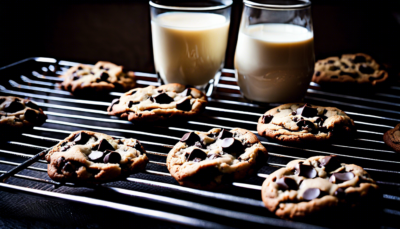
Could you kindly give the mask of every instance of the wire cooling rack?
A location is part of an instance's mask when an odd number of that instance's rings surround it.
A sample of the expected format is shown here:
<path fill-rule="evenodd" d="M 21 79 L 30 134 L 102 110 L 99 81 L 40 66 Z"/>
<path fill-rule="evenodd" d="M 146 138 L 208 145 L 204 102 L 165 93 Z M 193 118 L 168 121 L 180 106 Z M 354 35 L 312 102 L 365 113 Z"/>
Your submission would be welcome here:
<path fill-rule="evenodd" d="M 385 145 L 382 139 L 383 133 L 400 122 L 400 83 L 397 81 L 392 85 L 378 91 L 359 94 L 349 91 L 340 93 L 322 90 L 317 84 L 311 83 L 305 98 L 306 102 L 317 105 L 339 107 L 354 119 L 358 130 L 356 140 L 349 142 L 338 142 L 327 146 L 318 144 L 298 145 L 281 144 L 258 136 L 264 146 L 268 149 L 269 157 L 267 164 L 254 176 L 240 182 L 234 182 L 231 188 L 222 192 L 203 191 L 180 186 L 170 175 L 166 167 L 166 157 L 171 147 L 187 132 L 196 130 L 205 131 L 215 127 L 230 129 L 236 127 L 244 128 L 256 132 L 257 120 L 265 111 L 281 104 L 260 105 L 246 102 L 241 95 L 235 79 L 233 70 L 224 69 L 211 97 L 205 112 L 200 116 L 189 121 L 175 122 L 167 126 L 149 126 L 136 124 L 107 115 L 106 110 L 112 100 L 124 94 L 119 92 L 112 92 L 96 101 L 76 98 L 56 86 L 62 81 L 57 76 L 78 63 L 49 58 L 38 57 L 23 60 L 0 69 L 0 95 L 9 95 L 29 98 L 42 107 L 48 118 L 45 124 L 19 137 L 0 144 L 0 190 L 32 195 L 50 199 L 71 201 L 129 213 L 141 217 L 155 219 L 181 225 L 208 228 L 217 228 L 263 226 L 297 228 L 317 228 L 321 226 L 279 219 L 265 209 L 260 194 L 261 184 L 269 174 L 294 159 L 302 159 L 318 155 L 339 155 L 343 162 L 357 164 L 365 168 L 377 182 L 383 193 L 383 210 L 379 220 L 381 227 L 397 227 L 400 216 L 400 156 Z M 62 184 L 51 180 L 47 175 L 46 162 L 42 158 L 47 150 L 74 131 L 83 129 L 105 133 L 114 137 L 132 137 L 140 140 L 146 149 L 150 161 L 144 173 L 134 174 L 122 181 L 87 187 L 79 187 L 71 183 Z M 156 74 L 136 72 L 138 86 L 158 85 Z M 83 188 L 89 188 L 98 194 L 89 195 L 79 191 Z M 108 195 L 100 194 L 107 191 Z"/>

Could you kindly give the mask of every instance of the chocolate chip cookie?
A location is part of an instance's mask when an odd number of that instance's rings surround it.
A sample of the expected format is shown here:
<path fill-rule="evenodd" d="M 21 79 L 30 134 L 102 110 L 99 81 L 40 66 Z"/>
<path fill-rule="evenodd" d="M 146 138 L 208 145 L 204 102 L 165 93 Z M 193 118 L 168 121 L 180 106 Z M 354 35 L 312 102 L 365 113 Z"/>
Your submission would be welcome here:
<path fill-rule="evenodd" d="M 384 142 L 395 151 L 395 152 L 400 153 L 400 122 L 396 127 L 386 132 L 383 137 Z"/>
<path fill-rule="evenodd" d="M 51 179 L 62 182 L 89 183 L 93 184 L 112 181 L 125 177 L 136 172 L 144 171 L 148 160 L 145 150 L 138 140 L 132 139 L 116 139 L 105 134 L 87 131 L 78 131 L 73 133 L 54 147 L 46 156 L 46 160 L 49 162 L 48 167 L 48 174 Z"/>
<path fill-rule="evenodd" d="M 356 131 L 354 122 L 345 112 L 333 107 L 324 107 L 298 103 L 292 103 L 288 104 L 285 104 L 267 111 L 264 115 L 259 118 L 257 128 L 259 135 L 269 137 L 278 140 L 288 142 L 319 141 L 328 140 L 333 138 L 340 139 L 346 139 L 354 136 Z"/>
<path fill-rule="evenodd" d="M 0 96 L 0 136 L 3 137 L 10 136 L 33 129 L 34 126 L 40 126 L 46 121 L 47 117 L 43 112 L 41 108 L 30 100 L 11 96 Z"/>
<path fill-rule="evenodd" d="M 337 156 L 317 156 L 304 160 L 297 160 L 289 162 L 286 167 L 278 170 L 269 175 L 262 185 L 262 200 L 267 208 L 281 218 L 296 220 L 313 217 L 312 219 L 316 219 L 315 216 L 319 215 L 326 217 L 331 216 L 326 212 L 333 212 L 338 218 L 341 211 L 358 206 L 370 204 L 369 199 L 376 199 L 378 187 L 365 170 L 357 165 L 340 163 Z"/>
<path fill-rule="evenodd" d="M 361 53 L 355 54 L 344 54 L 341 58 L 337 57 L 329 57 L 329 58 L 317 61 L 315 65 L 315 69 L 312 81 L 319 84 L 327 84 L 336 82 L 343 83 L 351 83 L 368 84 L 375 85 L 384 82 L 388 77 L 388 73 L 384 70 L 380 69 L 380 65 L 373 59 L 368 55 Z"/>
<path fill-rule="evenodd" d="M 95 93 L 104 93 L 109 92 L 114 90 L 121 91 L 126 91 L 131 89 L 135 87 L 135 77 L 133 72 L 124 72 L 122 67 L 109 62 L 100 61 L 94 66 L 80 64 L 70 68 L 65 74 L 61 76 L 64 80 L 61 85 L 61 88 L 70 92 L 75 95 L 92 97 L 90 96 L 99 96 L 99 94 L 92 94 Z"/>
<path fill-rule="evenodd" d="M 126 93 L 118 99 L 114 100 L 108 109 L 108 114 L 118 116 L 122 118 L 126 118 L 130 121 L 154 121 L 165 120 L 176 117 L 190 117 L 198 114 L 204 110 L 207 103 L 207 98 L 205 94 L 194 88 L 187 88 L 183 85 L 175 83 L 157 87 L 153 86 L 149 86 L 145 88 L 136 88 Z"/>
<path fill-rule="evenodd" d="M 230 130 L 214 128 L 207 132 L 200 132 L 198 131 L 187 133 L 181 139 L 168 154 L 167 163 L 168 169 L 173 177 L 182 185 L 199 189 L 211 190 L 222 188 L 230 184 L 234 181 L 242 179 L 255 172 L 261 166 L 266 163 L 268 154 L 265 148 L 254 134 L 247 130 L 238 128 Z"/>

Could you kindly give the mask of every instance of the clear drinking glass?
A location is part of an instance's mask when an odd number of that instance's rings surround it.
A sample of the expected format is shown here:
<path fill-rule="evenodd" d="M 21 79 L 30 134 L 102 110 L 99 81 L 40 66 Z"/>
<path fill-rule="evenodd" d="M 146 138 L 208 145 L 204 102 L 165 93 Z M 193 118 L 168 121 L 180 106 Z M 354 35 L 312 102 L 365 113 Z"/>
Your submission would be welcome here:
<path fill-rule="evenodd" d="M 178 83 L 186 85 L 191 85 L 203 90 L 210 89 L 206 86 L 215 82 L 215 77 L 219 77 L 224 62 L 228 38 L 232 0 L 210 1 L 192 1 L 154 0 L 150 1 L 153 52 L 156 71 L 159 78 L 162 84 L 173 83 Z"/>
<path fill-rule="evenodd" d="M 272 103 L 279 102 L 296 102 L 302 100 L 306 92 L 312 77 L 315 61 L 313 39 L 313 31 L 311 15 L 311 4 L 309 1 L 293 0 L 255 0 L 253 1 L 245 0 L 236 49 L 234 62 L 237 80 L 244 97 L 252 101 Z"/>

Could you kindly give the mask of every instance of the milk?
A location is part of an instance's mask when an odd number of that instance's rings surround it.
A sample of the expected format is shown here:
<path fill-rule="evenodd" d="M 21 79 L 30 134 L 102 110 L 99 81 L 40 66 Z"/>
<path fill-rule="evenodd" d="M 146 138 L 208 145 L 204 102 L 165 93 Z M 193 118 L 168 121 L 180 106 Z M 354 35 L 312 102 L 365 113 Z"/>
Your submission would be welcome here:
<path fill-rule="evenodd" d="M 172 13 L 165 13 L 158 16 L 151 21 L 154 59 L 157 72 L 165 83 L 179 83 L 189 85 L 204 85 L 208 83 L 222 67 L 224 61 L 227 43 L 229 27 L 229 22 L 224 16 L 210 13 L 190 13 L 174 12 Z"/>
<path fill-rule="evenodd" d="M 305 94 L 312 76 L 314 68 L 314 61 L 313 34 L 305 28 L 299 26 L 287 24 L 274 24 L 263 24 L 253 25 L 246 28 L 241 28 L 238 39 L 234 62 L 236 71 L 236 77 L 241 90 L 245 97 L 251 100 L 266 102 L 293 102 L 301 100 Z"/>

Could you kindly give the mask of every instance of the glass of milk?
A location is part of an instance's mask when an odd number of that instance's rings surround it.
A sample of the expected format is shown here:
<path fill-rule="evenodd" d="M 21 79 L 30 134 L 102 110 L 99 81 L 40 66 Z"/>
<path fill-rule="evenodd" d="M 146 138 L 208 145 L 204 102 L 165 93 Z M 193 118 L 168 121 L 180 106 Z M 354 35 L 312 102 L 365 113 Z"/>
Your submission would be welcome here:
<path fill-rule="evenodd" d="M 194 86 L 210 94 L 223 66 L 224 62 L 227 44 L 230 21 L 230 15 L 232 0 L 210 1 L 187 1 L 189 0 L 178 1 L 166 0 L 162 1 L 150 0 L 151 21 L 153 52 L 156 72 L 162 84 L 177 83 Z"/>
<path fill-rule="evenodd" d="M 315 61 L 313 39 L 313 31 L 310 6 L 312 4 L 308 1 L 292 0 L 257 0 L 251 1 L 245 0 L 236 49 L 234 62 L 238 84 L 244 97 L 252 101 L 271 103 L 281 103 L 301 101 L 305 95 L 313 74 Z"/>

